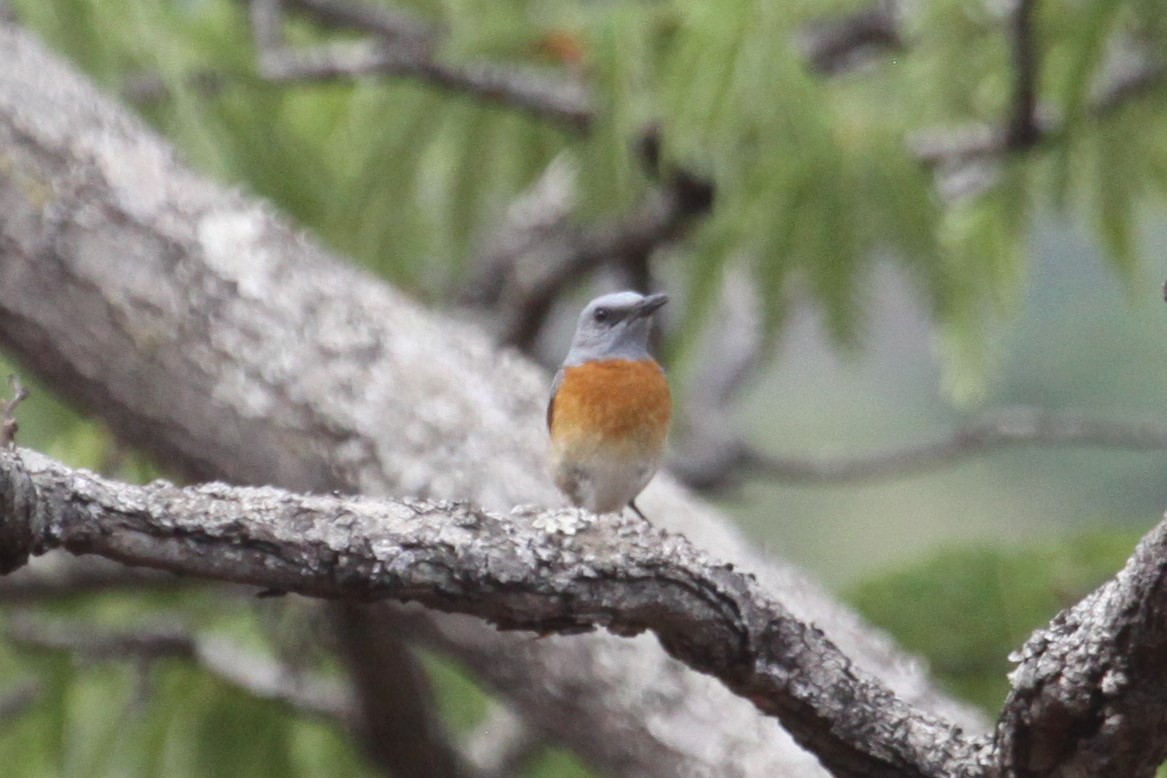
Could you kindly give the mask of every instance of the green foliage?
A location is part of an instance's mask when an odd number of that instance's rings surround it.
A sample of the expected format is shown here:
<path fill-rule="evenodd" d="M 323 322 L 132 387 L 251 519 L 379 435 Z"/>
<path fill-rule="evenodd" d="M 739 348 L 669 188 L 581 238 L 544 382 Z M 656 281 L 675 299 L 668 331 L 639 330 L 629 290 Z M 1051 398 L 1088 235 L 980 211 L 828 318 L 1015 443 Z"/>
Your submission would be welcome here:
<path fill-rule="evenodd" d="M 902 266 L 939 323 L 955 393 L 974 394 L 992 362 L 991 324 L 1008 316 L 1025 283 L 1026 242 L 1033 206 L 1075 209 L 1087 214 L 1120 275 L 1131 282 L 1139 267 L 1132 236 L 1141 204 L 1167 189 L 1167 134 L 1149 129 L 1162 123 L 1161 96 L 1152 90 L 1123 111 L 1098 111 L 1096 91 L 1119 35 L 1138 42 L 1137 50 L 1156 51 L 1167 37 L 1162 1 L 1106 0 L 1041 6 L 1037 20 L 1042 107 L 1059 125 L 1043 146 L 1007 163 L 986 191 L 945 204 L 928 169 L 913 156 L 910 139 L 915 131 L 999 122 L 1008 114 L 1014 79 L 1007 20 L 1001 8 L 938 0 L 904 16 L 906 49 L 889 54 L 861 73 L 828 79 L 810 72 L 797 42 L 807 23 L 853 12 L 859 4 L 717 0 L 578 4 L 532 0 L 394 3 L 446 29 L 438 55 L 460 65 L 494 61 L 588 80 L 597 113 L 591 131 L 579 137 L 481 100 L 415 83 L 371 78 L 348 84 L 273 86 L 258 78 L 243 4 L 226 0 L 16 0 L 21 16 L 111 88 L 143 73 L 161 77 L 171 97 L 143 109 L 204 168 L 270 198 L 335 245 L 418 294 L 435 296 L 458 284 L 466 263 L 506 206 L 557 154 L 568 153 L 580 161 L 583 212 L 591 217 L 626 209 L 652 184 L 633 148 L 649 121 L 662 126 L 667 160 L 712 176 L 718 192 L 715 214 L 695 233 L 682 272 L 697 322 L 728 262 L 746 262 L 762 290 L 771 334 L 778 330 L 793 298 L 817 302 L 825 328 L 845 347 L 860 344 L 869 301 L 866 286 L 872 262 L 890 258 Z M 297 47 L 320 43 L 331 34 L 299 18 L 287 31 Z M 213 81 L 191 78 L 211 71 Z"/>
<path fill-rule="evenodd" d="M 1073 604 L 1118 571 L 1132 551 L 1139 536 L 1128 532 L 1098 531 L 1038 547 L 1005 550 L 994 548 L 948 550 L 906 567 L 857 584 L 845 595 L 868 620 L 888 630 L 905 648 L 929 659 L 934 675 L 953 692 L 993 714 L 999 711 L 1008 688 L 1009 654 L 1021 646 L 1033 630 L 1048 623 L 1058 611 Z"/>

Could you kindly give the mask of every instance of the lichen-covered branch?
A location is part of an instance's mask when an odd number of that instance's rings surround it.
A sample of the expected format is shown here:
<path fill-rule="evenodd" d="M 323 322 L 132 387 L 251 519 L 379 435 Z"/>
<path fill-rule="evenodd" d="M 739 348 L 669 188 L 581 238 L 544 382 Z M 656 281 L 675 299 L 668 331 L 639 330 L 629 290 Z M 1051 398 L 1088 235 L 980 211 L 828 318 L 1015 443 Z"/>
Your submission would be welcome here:
<path fill-rule="evenodd" d="M 1167 607 L 1167 524 L 1165 520 L 1144 537 L 1123 571 L 1030 638 L 1017 656 L 1018 666 L 1009 677 L 1013 687 L 996 731 L 1000 762 L 1014 775 L 1028 777 L 1078 775 L 1152 777 L 1167 756 Z"/>
<path fill-rule="evenodd" d="M 141 487 L 114 483 L 81 471 L 74 471 L 26 449 L 0 453 L 0 494 L 6 495 L 0 515 L 7 536 L 20 539 L 21 547 L 8 549 L 9 558 L 61 548 L 76 554 L 96 554 L 131 565 L 327 598 L 414 601 L 434 609 L 471 614 L 504 628 L 569 634 L 603 627 L 622 636 L 652 631 L 671 654 L 693 668 L 712 675 L 781 723 L 837 775 L 952 776 L 968 773 L 976 763 L 975 746 L 951 724 L 912 709 L 851 664 L 821 631 L 803 622 L 766 594 L 751 576 L 711 560 L 684 540 L 638 520 L 606 516 L 598 519 L 563 510 L 551 518 L 538 514 L 497 515 L 462 504 L 294 494 L 271 488 L 237 488 L 216 483 L 180 489 L 164 481 Z M 165 652 L 191 652 L 189 639 L 167 635 L 148 643 Z M 567 527 L 568 531 L 548 532 L 547 525 Z"/>
<path fill-rule="evenodd" d="M 626 637 L 649 630 L 673 657 L 713 677 L 781 723 L 835 775 L 940 776 L 1152 775 L 1167 751 L 1167 520 L 1146 536 L 1122 572 L 1027 641 L 1012 677 L 1013 687 L 993 739 L 969 737 L 954 724 L 912 708 L 853 665 L 819 629 L 799 619 L 768 595 L 751 576 L 707 557 L 682 538 L 627 517 L 517 511 L 506 516 L 455 503 L 294 494 L 271 488 L 239 488 L 216 484 L 179 488 L 163 481 L 142 487 L 114 483 L 24 450 L 0 452 L 0 530 L 21 544 L 6 551 L 12 561 L 57 548 L 214 580 L 247 584 L 348 601 L 397 600 L 475 616 L 505 628 L 569 635 L 601 628 Z M 187 656 L 195 649 L 186 635 L 150 634 L 132 644 L 135 651 Z M 126 648 L 116 640 L 88 648 Z"/>

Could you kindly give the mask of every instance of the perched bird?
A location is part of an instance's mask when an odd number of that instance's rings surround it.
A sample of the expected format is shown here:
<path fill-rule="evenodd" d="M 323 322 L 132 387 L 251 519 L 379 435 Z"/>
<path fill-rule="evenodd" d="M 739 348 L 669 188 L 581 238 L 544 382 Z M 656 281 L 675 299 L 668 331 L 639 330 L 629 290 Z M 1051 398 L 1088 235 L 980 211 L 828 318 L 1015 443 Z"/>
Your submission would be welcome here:
<path fill-rule="evenodd" d="M 644 518 L 634 501 L 659 468 L 671 420 L 671 395 L 665 373 L 646 350 L 654 313 L 669 300 L 665 294 L 643 295 L 629 291 L 600 296 L 582 310 L 570 350 L 555 377 L 547 410 L 547 422 L 551 440 L 551 469 L 554 481 L 573 503 L 594 513 L 618 512 L 627 505 Z"/>

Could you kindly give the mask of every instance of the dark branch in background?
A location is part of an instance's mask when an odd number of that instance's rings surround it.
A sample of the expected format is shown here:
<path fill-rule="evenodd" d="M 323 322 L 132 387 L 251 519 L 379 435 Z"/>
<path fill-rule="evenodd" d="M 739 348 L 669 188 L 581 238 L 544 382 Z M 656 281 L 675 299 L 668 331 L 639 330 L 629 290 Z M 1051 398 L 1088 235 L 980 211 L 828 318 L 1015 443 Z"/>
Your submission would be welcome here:
<path fill-rule="evenodd" d="M 29 680 L 11 687 L 0 693 L 0 729 L 29 710 L 42 697 L 42 691 L 39 684 L 33 680 Z"/>
<path fill-rule="evenodd" d="M 354 706 L 344 686 L 330 679 L 311 676 L 221 638 L 198 635 L 183 626 L 136 626 L 131 629 L 118 630 L 72 621 L 50 621 L 23 615 L 12 620 L 5 629 L 6 639 L 17 647 L 34 650 L 64 651 L 89 661 L 108 661 L 180 659 L 193 662 L 212 675 L 255 697 L 280 703 L 301 713 L 329 720 L 352 724 L 354 717 Z"/>
<path fill-rule="evenodd" d="M 952 130 L 925 130 L 912 133 L 908 140 L 909 149 L 924 164 L 935 169 L 941 181 L 941 189 L 950 200 L 981 193 L 996 180 L 996 167 L 1007 152 L 1058 141 L 1067 129 L 1067 121 L 1050 115 L 1036 104 L 1023 136 L 1029 139 L 1018 147 L 1008 125 L 974 124 Z M 1120 63 L 1105 65 L 1083 113 L 1083 118 L 1100 122 L 1137 99 L 1163 88 L 1167 81 L 1167 71 L 1158 55 L 1148 54 Z M 1115 55 L 1129 60 L 1129 54 Z"/>
<path fill-rule="evenodd" d="M 1024 151 L 1058 139 L 1066 129 L 1068 122 L 1081 117 L 1058 117 L 1042 107 L 1039 94 L 1040 55 L 1036 30 L 1036 0 L 1015 0 L 1006 29 L 1008 33 L 1013 71 L 1012 93 L 1004 119 L 996 123 L 972 123 L 952 128 L 924 129 L 909 133 L 907 148 L 921 163 L 935 170 L 938 188 L 948 201 L 982 194 L 998 180 L 1000 161 L 1009 152 Z M 848 16 L 809 25 L 801 32 L 802 46 L 811 69 L 830 76 L 846 72 L 883 51 L 903 51 L 911 45 L 902 37 L 901 4 L 892 0 L 881 0 Z M 1113 47 L 1095 78 L 1096 83 L 1082 118 L 1099 121 L 1132 101 L 1164 86 L 1167 76 L 1161 53 L 1147 50 L 1135 41 L 1124 41 Z"/>
<path fill-rule="evenodd" d="M 700 460 L 701 467 L 682 467 L 678 474 L 698 488 L 717 489 L 734 485 L 742 478 L 743 470 L 782 482 L 798 484 L 834 483 L 906 476 L 950 466 L 957 462 L 1006 448 L 1028 445 L 1089 447 L 1138 451 L 1167 451 L 1167 427 L 1153 423 L 1125 423 L 1028 408 L 1015 408 L 987 412 L 957 428 L 938 441 L 897 448 L 861 456 L 833 458 L 785 457 L 763 452 L 739 437 L 722 444 L 719 456 Z"/>
<path fill-rule="evenodd" d="M 585 524 L 575 511 L 512 519 L 455 504 L 296 495 L 274 489 L 231 488 L 217 483 L 183 490 L 161 481 L 144 487 L 119 484 L 71 470 L 27 450 L 0 453 L 0 495 L 10 496 L 0 508 L 0 528 L 21 542 L 10 556 L 61 548 L 76 554 L 97 554 L 129 564 L 168 569 L 181 574 L 347 600 L 395 599 L 478 616 L 504 628 L 568 634 L 604 627 L 626 637 L 651 629 L 669 653 L 694 668 L 712 675 L 781 723 L 829 768 L 842 775 L 928 776 L 955 775 L 976 759 L 975 746 L 954 726 L 912 709 L 850 663 L 819 630 L 801 621 L 765 593 L 752 577 L 713 562 L 682 539 L 635 520 L 610 515 Z M 165 631 L 133 646 L 162 655 L 191 655 L 190 643 Z M 116 641 L 89 640 L 93 651 L 125 651 Z M 553 534 L 543 527 L 553 524 L 579 531 Z"/>
<path fill-rule="evenodd" d="M 9 375 L 9 382 L 12 389 L 12 397 L 4 403 L 0 411 L 0 448 L 8 448 L 15 445 L 15 438 L 20 426 L 15 416 L 15 410 L 19 404 L 29 397 L 29 392 L 20 382 L 16 375 Z"/>
<path fill-rule="evenodd" d="M 444 31 L 437 25 L 403 9 L 344 0 L 284 0 L 285 5 L 289 8 L 303 11 L 322 23 L 337 28 L 367 32 L 393 44 L 403 43 L 427 50 L 432 49 L 435 42 L 440 41 Z"/>
<path fill-rule="evenodd" d="M 1009 150 L 1009 135 L 1005 128 L 991 125 L 970 125 L 950 131 L 922 131 L 911 134 L 908 145 L 920 161 L 933 167 L 980 161 L 988 157 L 998 157 Z M 1144 97 L 1149 92 L 1161 89 L 1167 79 L 1167 71 L 1157 59 L 1145 58 L 1138 62 L 1127 64 L 1101 82 L 1091 93 L 1090 103 L 1085 107 L 1085 117 L 1094 120 L 1104 119 L 1137 98 Z M 1033 123 L 1035 136 L 1029 146 L 1057 139 L 1065 127 L 1064 122 L 1044 115 L 1039 106 L 1035 112 Z"/>
<path fill-rule="evenodd" d="M 711 315 L 698 343 L 693 371 L 686 381 L 686 398 L 672 443 L 673 453 L 668 462 L 669 471 L 692 488 L 709 491 L 736 486 L 747 472 L 742 458 L 746 447 L 742 437 L 734 431 L 733 409 L 736 398 L 761 361 L 764 344 L 762 300 L 749 275 L 741 269 L 731 269 L 724 279 L 716 310 Z"/>
<path fill-rule="evenodd" d="M 472 263 L 477 269 L 466 284 L 461 296 L 464 303 L 490 310 L 498 320 L 499 337 L 502 342 L 530 352 L 552 308 L 563 292 L 605 264 L 623 270 L 634 286 L 648 283 L 647 256 L 659 247 L 682 236 L 689 227 L 712 210 L 715 193 L 713 182 L 682 169 L 667 170 L 659 184 L 650 189 L 630 214 L 581 227 L 570 218 L 574 200 L 574 172 L 566 162 L 556 160 L 540 180 L 512 209 L 485 256 Z M 655 159 L 644 153 L 644 161 L 651 174 Z M 652 137 L 656 128 L 647 128 L 644 137 Z M 642 150 L 655 148 L 641 141 Z"/>
<path fill-rule="evenodd" d="M 52 557 L 41 559 L 9 575 L 0 577 L 0 602 L 7 604 L 24 604 L 112 591 L 141 592 L 189 589 L 202 584 L 161 571 L 129 568 L 107 560 L 96 558 Z"/>
<path fill-rule="evenodd" d="M 308 48 L 293 48 L 275 40 L 270 28 L 283 22 L 278 15 L 273 21 L 269 12 L 261 14 L 262 25 L 254 27 L 261 75 L 272 82 L 285 83 L 354 79 L 371 75 L 406 77 L 523 111 L 573 130 L 584 131 L 592 119 L 592 108 L 586 87 L 563 70 L 482 61 L 456 64 L 441 61 L 435 53 L 441 31 L 407 14 L 359 4 L 334 0 L 327 2 L 297 2 L 292 5 L 324 22 L 370 33 L 369 39 L 353 42 L 332 42 Z M 257 2 L 268 4 L 271 0 L 252 0 L 253 10 Z"/>
<path fill-rule="evenodd" d="M 1036 0 L 1015 0 L 1011 23 L 1011 40 L 1014 75 L 1012 101 L 1007 121 L 1005 142 L 1009 150 L 1018 151 L 1026 149 L 1037 143 L 1042 134 L 1037 119 L 1037 85 L 1039 74 L 1039 55 L 1034 26 L 1034 17 L 1036 10 Z"/>
<path fill-rule="evenodd" d="M 358 731 L 365 750 L 374 763 L 400 765 L 393 771 L 394 778 L 430 778 L 434 776 L 467 777 L 474 772 L 453 747 L 435 749 L 429 744 L 453 742 L 434 705 L 420 711 L 383 704 L 386 699 L 433 699 L 433 692 L 422 666 L 412 658 L 394 625 L 369 617 L 367 606 L 359 603 L 340 602 L 332 611 L 332 621 L 351 681 L 360 715 L 357 719 Z"/>
<path fill-rule="evenodd" d="M 800 47 L 812 71 L 825 75 L 839 75 L 856 69 L 887 52 L 900 51 L 905 46 L 897 16 L 897 3 L 890 0 L 880 0 L 858 11 L 838 19 L 825 19 L 805 26 L 800 32 Z"/>

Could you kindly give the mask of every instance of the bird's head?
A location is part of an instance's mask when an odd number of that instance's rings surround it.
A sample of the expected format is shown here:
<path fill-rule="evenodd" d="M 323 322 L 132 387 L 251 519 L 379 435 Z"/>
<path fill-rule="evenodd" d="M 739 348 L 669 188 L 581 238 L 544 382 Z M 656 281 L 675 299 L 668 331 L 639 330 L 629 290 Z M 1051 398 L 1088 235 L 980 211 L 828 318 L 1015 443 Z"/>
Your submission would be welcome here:
<path fill-rule="evenodd" d="M 601 359 L 621 359 L 638 360 L 650 358 L 647 348 L 653 314 L 669 300 L 666 294 L 642 295 L 631 290 L 603 295 L 591 301 L 581 312 L 572 345 L 564 364 L 568 366 Z"/>

